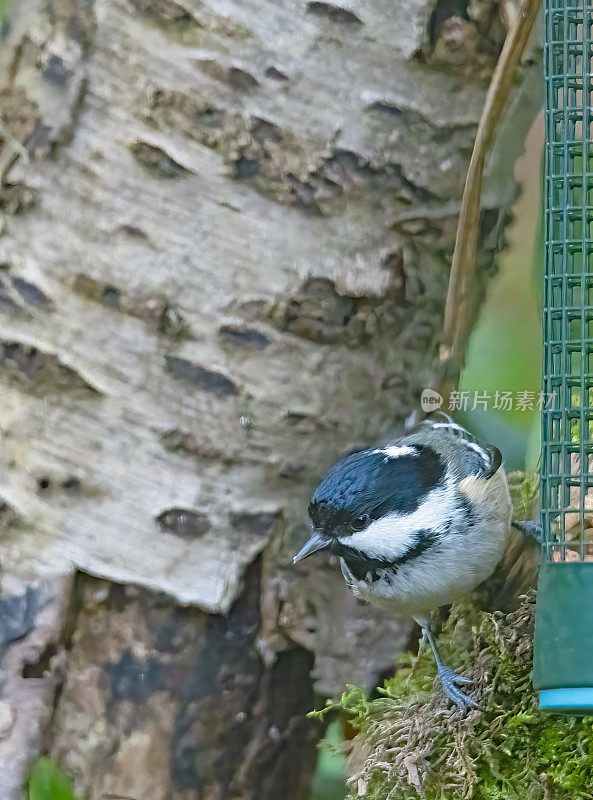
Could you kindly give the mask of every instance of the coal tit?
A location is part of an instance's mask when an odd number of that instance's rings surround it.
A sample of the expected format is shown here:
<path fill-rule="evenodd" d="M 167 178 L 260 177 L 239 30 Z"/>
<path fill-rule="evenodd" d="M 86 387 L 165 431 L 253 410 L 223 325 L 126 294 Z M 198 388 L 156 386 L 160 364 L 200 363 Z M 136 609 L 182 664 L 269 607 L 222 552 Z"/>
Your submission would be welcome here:
<path fill-rule="evenodd" d="M 433 651 L 441 683 L 447 696 L 460 707 L 476 707 L 474 701 L 459 688 L 469 680 L 456 674 L 441 662 L 429 624 L 429 613 L 474 588 L 491 574 L 502 556 L 511 526 L 512 506 L 500 450 L 482 442 L 444 415 L 442 421 L 426 420 L 410 433 L 384 447 L 355 452 L 339 462 L 316 489 L 309 505 L 309 513 L 313 528 L 312 536 L 294 558 L 295 563 L 320 550 L 328 550 L 339 557 L 344 579 L 355 595 L 369 602 L 409 614 L 419 623 Z"/>

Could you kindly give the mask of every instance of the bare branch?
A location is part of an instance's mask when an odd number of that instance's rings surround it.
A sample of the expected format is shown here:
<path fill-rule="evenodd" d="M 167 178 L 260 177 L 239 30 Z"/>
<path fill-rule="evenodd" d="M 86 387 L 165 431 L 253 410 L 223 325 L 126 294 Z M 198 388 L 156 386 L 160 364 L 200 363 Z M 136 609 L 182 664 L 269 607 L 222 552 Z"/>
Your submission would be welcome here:
<path fill-rule="evenodd" d="M 480 201 L 485 158 L 493 136 L 509 97 L 511 86 L 540 7 L 540 0 L 525 0 L 524 6 L 514 20 L 509 15 L 510 27 L 492 78 L 479 124 L 464 188 L 445 308 L 443 337 L 439 355 L 443 366 L 442 392 L 457 383 L 472 322 L 475 296 L 473 289 L 479 233 Z"/>

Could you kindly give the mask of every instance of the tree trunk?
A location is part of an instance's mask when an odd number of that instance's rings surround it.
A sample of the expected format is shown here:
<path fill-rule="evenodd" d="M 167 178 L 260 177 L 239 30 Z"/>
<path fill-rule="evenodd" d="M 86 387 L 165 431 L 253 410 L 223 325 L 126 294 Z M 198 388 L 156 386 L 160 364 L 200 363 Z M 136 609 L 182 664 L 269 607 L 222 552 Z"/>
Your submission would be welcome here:
<path fill-rule="evenodd" d="M 4 572 L 0 617 L 22 622 L 4 626 L 0 714 L 0 795 L 17 799 L 31 757 L 44 748 L 61 762 L 85 800 L 304 797 L 321 728 L 303 718 L 319 696 L 336 695 L 347 681 L 372 686 L 410 636 L 411 624 L 363 607 L 347 592 L 335 563 L 291 567 L 291 557 L 307 535 L 306 505 L 311 488 L 340 452 L 392 433 L 418 404 L 420 390 L 432 382 L 459 200 L 487 82 L 504 37 L 495 0 L 483 0 L 454 16 L 447 0 L 353 0 L 347 9 L 325 2 L 244 0 L 21 0 L 3 21 L 1 97 L 0 379 L 3 470 L 0 555 Z M 535 104 L 532 89 L 515 98 L 512 145 L 494 165 L 482 221 L 484 271 L 491 267 L 513 194 L 510 170 Z"/>

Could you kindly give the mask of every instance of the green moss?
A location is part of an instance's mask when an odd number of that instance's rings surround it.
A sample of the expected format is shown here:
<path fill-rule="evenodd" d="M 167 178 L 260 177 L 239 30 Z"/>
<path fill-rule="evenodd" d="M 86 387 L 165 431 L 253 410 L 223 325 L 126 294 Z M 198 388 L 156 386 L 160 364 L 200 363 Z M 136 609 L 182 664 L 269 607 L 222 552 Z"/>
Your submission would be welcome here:
<path fill-rule="evenodd" d="M 378 699 L 368 700 L 360 689 L 349 686 L 337 706 L 345 711 L 357 732 L 351 746 L 352 777 L 349 782 L 352 797 L 363 796 L 371 800 L 580 800 L 593 799 L 593 719 L 541 714 L 531 682 L 534 593 L 524 598 L 518 610 L 507 613 L 478 611 L 470 602 L 455 604 L 438 640 L 444 661 L 473 680 L 472 694 L 480 705 L 480 711 L 471 711 L 465 715 L 448 704 L 435 682 L 436 672 L 432 657 L 423 647 L 418 656 L 404 655 L 394 677 L 385 682 Z"/>

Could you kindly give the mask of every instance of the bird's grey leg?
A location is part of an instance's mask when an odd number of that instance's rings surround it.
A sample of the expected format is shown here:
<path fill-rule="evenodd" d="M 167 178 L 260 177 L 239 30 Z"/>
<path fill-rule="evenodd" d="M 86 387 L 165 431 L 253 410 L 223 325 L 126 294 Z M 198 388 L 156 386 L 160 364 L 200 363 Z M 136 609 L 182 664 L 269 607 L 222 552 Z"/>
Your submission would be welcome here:
<path fill-rule="evenodd" d="M 427 620 L 422 619 L 420 622 L 422 629 L 424 635 L 428 641 L 434 656 L 437 668 L 438 676 L 444 691 L 448 698 L 462 709 L 471 708 L 479 709 L 479 707 L 472 698 L 462 692 L 459 687 L 459 684 L 463 685 L 470 684 L 470 680 L 462 676 L 458 675 L 450 668 L 444 665 L 440 658 L 432 632 Z"/>
<path fill-rule="evenodd" d="M 543 531 L 541 526 L 534 521 L 528 520 L 521 520 L 523 521 L 512 522 L 512 526 L 521 532 L 532 537 L 540 544 L 542 544 L 543 538 Z"/>

